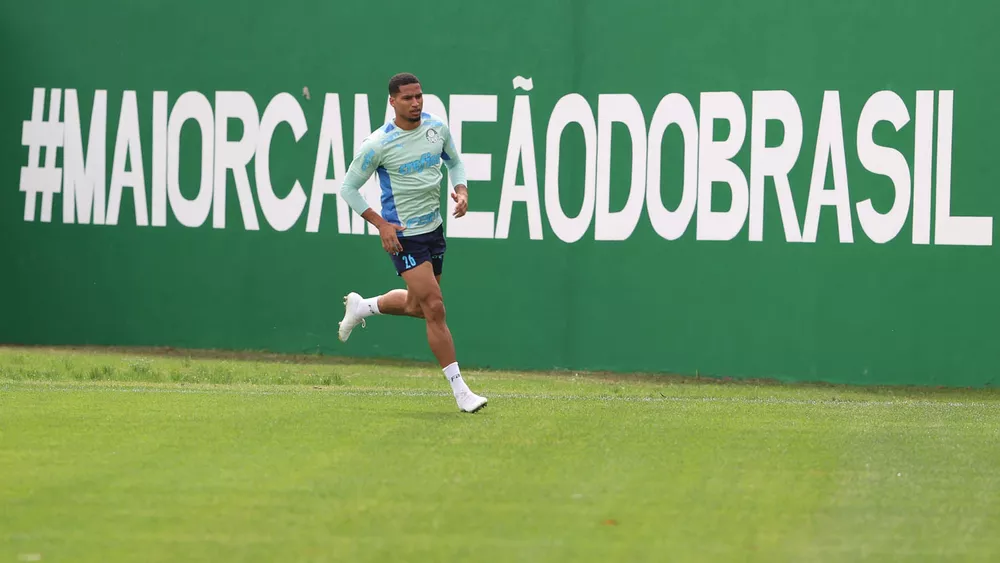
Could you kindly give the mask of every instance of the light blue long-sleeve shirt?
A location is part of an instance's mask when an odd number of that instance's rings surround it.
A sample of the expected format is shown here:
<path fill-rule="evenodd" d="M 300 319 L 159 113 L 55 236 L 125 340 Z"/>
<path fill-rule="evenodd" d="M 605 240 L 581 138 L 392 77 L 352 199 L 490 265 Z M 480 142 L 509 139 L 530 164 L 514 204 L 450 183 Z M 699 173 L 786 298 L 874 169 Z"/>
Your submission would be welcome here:
<path fill-rule="evenodd" d="M 382 217 L 388 222 L 406 227 L 399 236 L 412 236 L 432 231 L 442 224 L 441 199 L 442 162 L 446 165 L 453 185 L 467 184 L 465 171 L 447 124 L 434 114 L 422 113 L 420 126 L 412 130 L 402 130 L 390 121 L 375 131 L 365 139 L 350 165 L 340 191 L 342 196 L 359 215 L 370 207 L 359 191 L 373 173 L 377 173 L 381 192 Z"/>

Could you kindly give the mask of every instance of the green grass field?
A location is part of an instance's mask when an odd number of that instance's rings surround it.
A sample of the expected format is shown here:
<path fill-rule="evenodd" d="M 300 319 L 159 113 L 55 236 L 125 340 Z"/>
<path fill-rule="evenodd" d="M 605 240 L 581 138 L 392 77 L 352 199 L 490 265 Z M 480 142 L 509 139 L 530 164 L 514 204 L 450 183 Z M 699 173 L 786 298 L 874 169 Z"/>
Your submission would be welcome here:
<path fill-rule="evenodd" d="M 489 407 L 474 415 L 459 413 L 440 371 L 432 366 L 348 363 L 331 359 L 169 354 L 0 348 L 0 561 L 622 561 L 1000 561 L 1000 394 L 994 391 L 840 387 L 569 374 L 464 373 L 473 389 L 490 398 Z"/>

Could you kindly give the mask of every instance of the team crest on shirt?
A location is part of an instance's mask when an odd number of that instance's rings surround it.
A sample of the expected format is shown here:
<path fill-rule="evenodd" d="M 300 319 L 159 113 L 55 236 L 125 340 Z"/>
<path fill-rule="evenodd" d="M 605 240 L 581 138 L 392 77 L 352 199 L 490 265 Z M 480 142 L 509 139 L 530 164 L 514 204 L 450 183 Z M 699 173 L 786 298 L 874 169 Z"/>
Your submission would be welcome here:
<path fill-rule="evenodd" d="M 441 136 L 436 130 L 432 129 L 428 129 L 426 134 L 426 138 L 428 142 L 432 143 L 436 143 L 441 140 Z"/>

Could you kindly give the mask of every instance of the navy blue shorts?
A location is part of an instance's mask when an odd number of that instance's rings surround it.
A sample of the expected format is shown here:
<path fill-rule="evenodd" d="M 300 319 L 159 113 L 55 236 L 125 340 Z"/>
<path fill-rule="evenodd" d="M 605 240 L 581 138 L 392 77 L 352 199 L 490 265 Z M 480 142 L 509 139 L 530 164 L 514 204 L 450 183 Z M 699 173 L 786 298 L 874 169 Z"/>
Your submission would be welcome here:
<path fill-rule="evenodd" d="M 404 251 L 396 255 L 390 255 L 398 275 L 419 265 L 424 262 L 431 261 L 435 277 L 441 275 L 443 268 L 443 261 L 446 248 L 446 243 L 443 232 L 443 224 L 432 232 L 411 236 L 397 236 Z"/>

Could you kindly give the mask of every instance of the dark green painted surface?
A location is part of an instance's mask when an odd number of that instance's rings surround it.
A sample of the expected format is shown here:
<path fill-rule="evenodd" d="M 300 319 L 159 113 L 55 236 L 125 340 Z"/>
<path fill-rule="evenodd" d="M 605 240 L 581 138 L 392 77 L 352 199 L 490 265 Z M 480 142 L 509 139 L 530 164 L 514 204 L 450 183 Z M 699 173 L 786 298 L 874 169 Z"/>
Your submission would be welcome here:
<path fill-rule="evenodd" d="M 287 123 L 279 126 L 271 144 L 271 182 L 283 197 L 296 179 L 310 195 L 326 93 L 339 93 L 347 161 L 354 142 L 354 94 L 368 94 L 372 127 L 382 122 L 386 81 L 395 71 L 413 71 L 447 107 L 455 94 L 496 95 L 496 121 L 464 124 L 464 152 L 492 154 L 491 180 L 471 182 L 470 211 L 498 211 L 515 94 L 530 97 L 543 239 L 531 241 L 524 204 L 516 203 L 507 239 L 450 238 L 444 285 L 449 320 L 463 366 L 600 369 L 862 383 L 989 385 L 996 381 L 999 266 L 994 246 L 935 245 L 936 207 L 932 207 L 931 245 L 912 242 L 913 204 L 900 233 L 887 244 L 874 243 L 859 224 L 856 204 L 870 197 L 878 212 L 893 206 L 893 182 L 862 167 L 857 150 L 858 117 L 872 94 L 886 89 L 899 95 L 911 120 L 897 132 L 885 121 L 875 127 L 874 142 L 900 150 L 907 163 L 912 188 L 917 90 L 935 91 L 933 121 L 935 156 L 942 91 L 954 92 L 952 215 L 994 217 L 1000 205 L 993 132 L 1000 123 L 995 66 L 997 3 L 850 1 L 836 3 L 595 1 L 470 3 L 449 7 L 413 4 L 122 2 L 79 2 L 11 3 L 0 9 L 6 78 L 0 109 L 0 343 L 166 345 L 430 359 L 421 322 L 410 319 L 375 318 L 345 346 L 335 340 L 343 295 L 352 289 L 369 296 L 401 285 L 375 237 L 339 234 L 334 197 L 326 197 L 319 232 L 306 232 L 309 203 L 291 230 L 278 233 L 267 223 L 254 188 L 259 231 L 244 229 L 232 173 L 228 173 L 226 229 L 212 228 L 212 213 L 200 228 L 182 227 L 168 208 L 166 227 L 136 226 L 132 189 L 124 189 L 118 226 L 62 224 L 62 195 L 55 195 L 51 222 L 25 221 L 19 169 L 29 163 L 21 123 L 31 118 L 33 88 L 77 90 L 86 146 L 95 89 L 108 91 L 105 190 L 110 182 L 123 91 L 136 91 L 147 207 L 151 202 L 153 91 L 167 91 L 171 108 L 183 92 L 199 91 L 213 102 L 219 90 L 251 93 L 260 115 L 274 95 L 288 91 L 300 104 L 309 129 L 297 143 Z M 639 102 L 647 129 L 659 101 L 670 92 L 685 95 L 699 118 L 702 92 L 735 92 L 745 108 L 746 136 L 734 160 L 749 182 L 753 92 L 788 90 L 801 110 L 803 142 L 789 179 L 800 228 L 806 215 L 824 91 L 839 91 L 854 243 L 840 243 L 835 209 L 822 209 L 816 243 L 786 242 L 772 179 L 765 181 L 763 241 L 749 241 L 748 221 L 731 241 L 696 240 L 697 212 L 681 238 L 668 242 L 654 231 L 645 208 L 627 241 L 595 240 L 594 222 L 580 240 L 569 244 L 555 236 L 545 201 L 546 131 L 553 106 L 567 93 L 583 94 L 596 117 L 599 94 L 631 94 Z M 576 215 L 584 201 L 583 130 L 572 124 L 562 136 L 559 197 L 568 215 Z M 611 210 L 622 209 L 629 193 L 631 141 L 625 125 L 612 125 Z M 671 209 L 681 201 L 682 136 L 672 125 L 663 141 L 663 201 Z M 180 182 L 186 198 L 198 194 L 202 142 L 194 121 L 181 134 Z M 530 94 L 510 87 L 515 75 L 533 78 Z M 782 143 L 782 126 L 767 125 L 768 146 Z M 711 209 L 726 210 L 731 202 L 722 184 Z M 715 139 L 729 135 L 726 123 L 715 124 Z M 257 188 L 253 160 L 247 168 L 251 186 Z M 236 121 L 228 127 L 231 139 L 242 134 Z"/>

